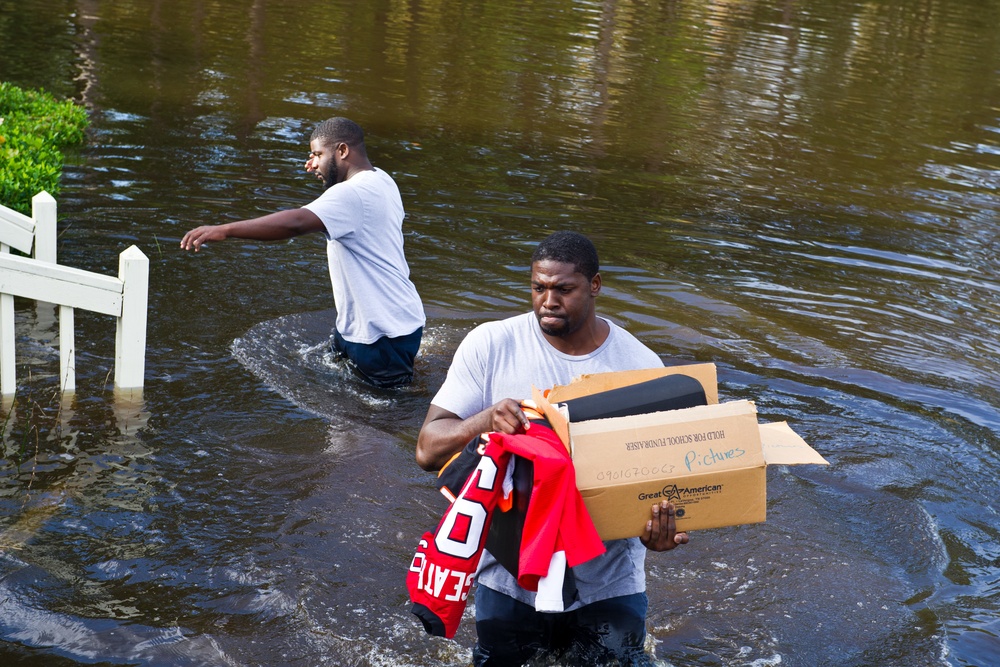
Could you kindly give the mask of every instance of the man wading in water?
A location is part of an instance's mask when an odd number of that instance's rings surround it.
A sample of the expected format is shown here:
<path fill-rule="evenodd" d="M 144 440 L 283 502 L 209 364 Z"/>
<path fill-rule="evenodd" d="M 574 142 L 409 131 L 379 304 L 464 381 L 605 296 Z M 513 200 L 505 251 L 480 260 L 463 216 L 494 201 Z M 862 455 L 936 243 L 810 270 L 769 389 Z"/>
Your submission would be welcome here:
<path fill-rule="evenodd" d="M 596 301 L 602 285 L 596 248 L 588 238 L 565 230 L 543 239 L 531 257 L 532 312 L 473 328 L 459 346 L 444 382 L 432 401 L 418 437 L 415 459 L 424 470 L 439 470 L 472 439 L 485 432 L 524 433 L 529 423 L 517 400 L 531 394 L 533 385 L 543 387 L 565 384 L 582 374 L 662 367 L 660 358 L 631 334 L 596 313 Z M 561 654 L 559 665 L 650 665 L 644 649 L 647 602 L 644 564 L 646 551 L 668 551 L 688 542 L 687 533 L 677 531 L 673 505 L 664 501 L 653 506 L 643 537 L 605 542 L 606 553 L 572 568 L 580 599 L 561 613 L 537 612 L 535 593 L 520 587 L 516 579 L 486 550 L 478 567 L 475 600 L 477 639 L 473 654 L 475 667 L 518 667 L 536 655 Z"/>
<path fill-rule="evenodd" d="M 197 252 L 203 244 L 233 238 L 267 241 L 286 239 L 313 232 L 322 232 L 327 240 L 328 263 L 337 314 L 333 345 L 335 351 L 348 359 L 363 379 L 380 388 L 404 387 L 412 381 L 414 360 L 420 345 L 425 318 L 421 300 L 410 278 L 403 248 L 402 224 L 404 212 L 398 187 L 387 173 L 372 166 L 367 155 L 362 128 L 348 118 L 334 117 L 319 124 L 310 137 L 310 154 L 304 168 L 322 180 L 326 189 L 320 197 L 301 208 L 286 210 L 255 218 L 216 225 L 200 226 L 185 233 L 180 248 Z"/>

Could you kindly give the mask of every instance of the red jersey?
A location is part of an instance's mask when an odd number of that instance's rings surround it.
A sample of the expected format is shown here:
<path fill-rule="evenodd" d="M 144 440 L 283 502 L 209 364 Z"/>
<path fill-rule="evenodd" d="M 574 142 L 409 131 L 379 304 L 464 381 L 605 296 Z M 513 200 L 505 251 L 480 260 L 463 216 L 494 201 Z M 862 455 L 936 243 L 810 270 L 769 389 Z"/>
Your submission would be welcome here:
<path fill-rule="evenodd" d="M 478 465 L 469 477 L 433 533 L 424 533 L 410 567 L 406 581 L 414 611 L 430 634 L 452 638 L 457 630 L 482 552 L 494 508 L 509 496 L 512 488 L 510 464 L 512 453 L 533 461 L 534 480 L 520 547 L 518 584 L 528 590 L 537 591 L 540 579 L 548 574 L 553 558 L 572 567 L 604 553 L 605 549 L 587 512 L 575 483 L 575 473 L 568 453 L 556 434 L 546 426 L 534 423 L 526 434 L 510 435 L 490 433 Z"/>

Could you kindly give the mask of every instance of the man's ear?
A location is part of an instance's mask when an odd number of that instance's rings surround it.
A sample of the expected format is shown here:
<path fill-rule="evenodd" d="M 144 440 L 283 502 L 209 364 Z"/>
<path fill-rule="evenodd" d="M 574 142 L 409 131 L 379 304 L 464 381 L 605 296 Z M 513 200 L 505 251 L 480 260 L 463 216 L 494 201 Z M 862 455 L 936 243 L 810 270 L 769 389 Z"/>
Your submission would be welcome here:
<path fill-rule="evenodd" d="M 602 281 L 600 273 L 598 273 L 591 279 L 591 297 L 597 297 L 601 289 Z"/>
<path fill-rule="evenodd" d="M 350 153 L 350 146 L 345 142 L 340 142 L 335 146 L 334 150 L 339 156 L 341 160 L 345 160 Z"/>

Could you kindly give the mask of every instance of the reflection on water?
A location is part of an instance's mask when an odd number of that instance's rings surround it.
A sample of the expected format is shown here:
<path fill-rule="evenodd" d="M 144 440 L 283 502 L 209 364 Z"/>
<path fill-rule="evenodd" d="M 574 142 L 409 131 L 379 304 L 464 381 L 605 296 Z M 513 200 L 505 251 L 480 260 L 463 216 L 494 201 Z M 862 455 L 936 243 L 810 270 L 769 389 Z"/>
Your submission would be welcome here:
<path fill-rule="evenodd" d="M 893 0 L 606 1 L 546 0 L 537 3 L 331 2 L 322 7 L 258 0 L 249 8 L 230 0 L 0 3 L 0 79 L 83 98 L 93 113 L 90 142 L 69 161 L 59 202 L 61 262 L 113 274 L 121 249 L 137 243 L 152 261 L 145 396 L 129 407 L 108 388 L 114 343 L 107 321 L 78 314 L 77 394 L 66 403 L 52 397 L 59 365 L 55 319 L 43 308 L 18 302 L 19 378 L 30 378 L 3 429 L 0 487 L 0 662 L 22 664 L 467 665 L 475 628 L 467 617 L 454 643 L 428 638 L 408 610 L 403 577 L 418 536 L 438 520 L 444 502 L 412 460 L 415 436 L 461 337 L 477 323 L 527 310 L 527 261 L 535 242 L 558 227 L 584 231 L 596 241 L 604 264 L 600 310 L 637 334 L 668 362 L 716 361 L 722 399 L 751 399 L 765 421 L 786 420 L 832 463 L 827 469 L 772 468 L 766 524 L 698 533 L 685 549 L 648 558 L 651 649 L 663 665 L 986 665 L 1000 653 L 996 479 L 1000 476 L 1000 331 L 998 243 L 1000 5 L 994 1 Z M 406 207 L 406 253 L 429 316 L 414 386 L 392 393 L 367 388 L 328 352 L 332 305 L 322 239 L 305 237 L 278 244 L 226 242 L 189 256 L 175 249 L 186 228 L 301 205 L 319 192 L 301 170 L 308 131 L 334 113 L 354 116 L 367 129 L 373 162 L 398 180 Z"/>
<path fill-rule="evenodd" d="M 126 567 L 118 558 L 140 558 L 154 550 L 155 536 L 149 533 L 146 513 L 161 482 L 149 450 L 138 435 L 146 429 L 149 415 L 139 390 L 122 393 L 88 405 L 71 395 L 59 396 L 56 376 L 48 387 L 28 385 L 28 390 L 5 402 L 0 482 L 0 506 L 4 515 L 14 519 L 0 528 L 0 633 L 26 650 L 54 649 L 54 656 L 114 661 L 139 658 L 162 664 L 227 664 L 216 660 L 221 654 L 208 637 L 187 641 L 180 627 L 153 627 L 127 622 L 140 616 L 134 600 L 104 589 L 97 582 L 119 578 L 113 571 Z M 65 558 L 67 546 L 71 553 L 106 554 L 110 559 L 94 566 L 90 573 L 78 557 Z M 89 586 L 77 586 L 81 578 L 92 581 Z M 94 417 L 103 412 L 103 427 Z M 108 528 L 115 541 L 106 542 Z"/>

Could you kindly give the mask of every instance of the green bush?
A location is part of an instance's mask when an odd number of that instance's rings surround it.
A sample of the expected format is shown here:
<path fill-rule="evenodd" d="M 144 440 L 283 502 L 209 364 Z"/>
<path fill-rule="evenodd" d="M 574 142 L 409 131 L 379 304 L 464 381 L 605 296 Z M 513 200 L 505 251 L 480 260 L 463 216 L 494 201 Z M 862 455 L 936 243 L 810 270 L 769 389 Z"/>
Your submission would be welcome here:
<path fill-rule="evenodd" d="M 30 216 L 31 198 L 40 191 L 44 190 L 55 196 L 58 191 L 60 177 L 64 160 L 62 149 L 83 142 L 88 121 L 86 110 L 70 101 L 60 101 L 44 91 L 25 90 L 4 82 L 0 82 L 0 204 Z"/>

